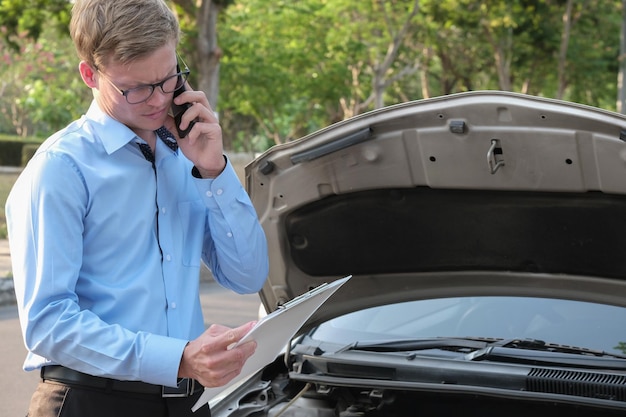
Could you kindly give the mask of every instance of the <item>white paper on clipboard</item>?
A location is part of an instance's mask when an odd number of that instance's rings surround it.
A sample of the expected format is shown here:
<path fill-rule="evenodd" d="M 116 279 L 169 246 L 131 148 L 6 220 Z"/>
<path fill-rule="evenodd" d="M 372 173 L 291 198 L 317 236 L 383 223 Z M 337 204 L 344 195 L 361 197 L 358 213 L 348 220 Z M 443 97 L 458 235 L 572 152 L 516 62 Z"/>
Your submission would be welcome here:
<path fill-rule="evenodd" d="M 216 395 L 230 386 L 258 371 L 276 358 L 298 330 L 319 307 L 337 290 L 352 277 L 348 276 L 329 283 L 323 284 L 289 301 L 273 312 L 260 319 L 257 323 L 237 344 L 245 343 L 246 341 L 253 340 L 257 341 L 257 348 L 254 354 L 246 361 L 239 376 L 235 378 L 224 386 L 215 388 L 206 388 L 202 395 L 192 408 L 194 412 L 205 404 Z"/>

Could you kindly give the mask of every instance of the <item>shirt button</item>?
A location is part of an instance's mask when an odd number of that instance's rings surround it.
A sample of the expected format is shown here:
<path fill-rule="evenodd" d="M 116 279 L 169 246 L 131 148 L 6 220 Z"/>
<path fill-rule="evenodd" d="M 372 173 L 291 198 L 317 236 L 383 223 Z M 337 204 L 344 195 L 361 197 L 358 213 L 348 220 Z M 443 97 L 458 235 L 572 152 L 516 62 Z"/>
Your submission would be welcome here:
<path fill-rule="evenodd" d="M 211 191 L 207 191 L 206 194 L 207 197 L 212 197 L 212 195 L 213 195 Z"/>
<path fill-rule="evenodd" d="M 165 258 L 168 262 L 171 261 L 171 255 L 167 254 Z"/>
<path fill-rule="evenodd" d="M 228 232 L 227 234 L 227 238 L 228 236 L 229 238 L 233 236 L 232 233 L 233 232 Z"/>
<path fill-rule="evenodd" d="M 167 211 L 167 210 L 164 206 L 162 209 L 161 207 L 161 211 L 164 215 Z"/>
<path fill-rule="evenodd" d="M 170 308 L 172 309 L 176 309 L 177 306 L 175 302 L 173 302 L 170 304 Z"/>
<path fill-rule="evenodd" d="M 222 189 L 218 189 L 216 193 L 218 194 L 216 195 L 221 195 L 223 194 L 223 190 Z"/>

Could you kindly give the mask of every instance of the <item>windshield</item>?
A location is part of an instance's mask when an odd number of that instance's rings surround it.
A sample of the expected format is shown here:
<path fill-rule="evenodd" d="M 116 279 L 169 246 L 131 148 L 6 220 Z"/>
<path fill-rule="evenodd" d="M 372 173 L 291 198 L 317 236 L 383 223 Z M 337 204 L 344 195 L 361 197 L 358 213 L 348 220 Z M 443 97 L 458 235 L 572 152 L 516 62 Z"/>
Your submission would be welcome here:
<path fill-rule="evenodd" d="M 342 344 L 350 344 L 356 342 L 438 337 L 471 337 L 505 339 L 536 339 L 551 343 L 603 351 L 616 354 L 626 354 L 626 309 L 609 305 L 554 299 L 515 297 L 461 297 L 396 303 L 362 310 L 336 318 L 320 325 L 310 335 L 313 339 Z"/>

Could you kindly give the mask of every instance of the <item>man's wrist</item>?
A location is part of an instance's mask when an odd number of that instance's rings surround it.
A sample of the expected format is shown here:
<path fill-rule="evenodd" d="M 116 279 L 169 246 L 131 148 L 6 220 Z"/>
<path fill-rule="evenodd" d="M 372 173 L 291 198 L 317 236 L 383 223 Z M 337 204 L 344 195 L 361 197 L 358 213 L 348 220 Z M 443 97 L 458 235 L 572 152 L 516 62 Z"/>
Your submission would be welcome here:
<path fill-rule="evenodd" d="M 186 363 L 184 359 L 185 352 L 189 346 L 189 341 L 185 346 L 181 355 L 178 372 L 178 378 L 185 378 L 189 377 L 189 373 L 185 365 Z"/>
<path fill-rule="evenodd" d="M 226 157 L 227 156 L 223 156 L 223 164 L 220 169 L 208 170 L 199 168 L 195 165 L 192 169 L 192 174 L 195 178 L 210 179 L 215 178 L 221 174 L 224 170 L 227 164 Z"/>

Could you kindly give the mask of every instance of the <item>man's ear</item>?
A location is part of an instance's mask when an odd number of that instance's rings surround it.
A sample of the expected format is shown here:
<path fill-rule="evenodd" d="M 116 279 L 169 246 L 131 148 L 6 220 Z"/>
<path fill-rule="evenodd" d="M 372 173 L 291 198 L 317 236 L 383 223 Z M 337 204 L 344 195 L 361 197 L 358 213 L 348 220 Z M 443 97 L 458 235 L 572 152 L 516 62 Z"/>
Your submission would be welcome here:
<path fill-rule="evenodd" d="M 97 83 L 95 74 L 96 70 L 89 64 L 85 61 L 81 61 L 79 65 L 79 71 L 82 78 L 86 85 L 91 88 L 97 88 Z"/>

